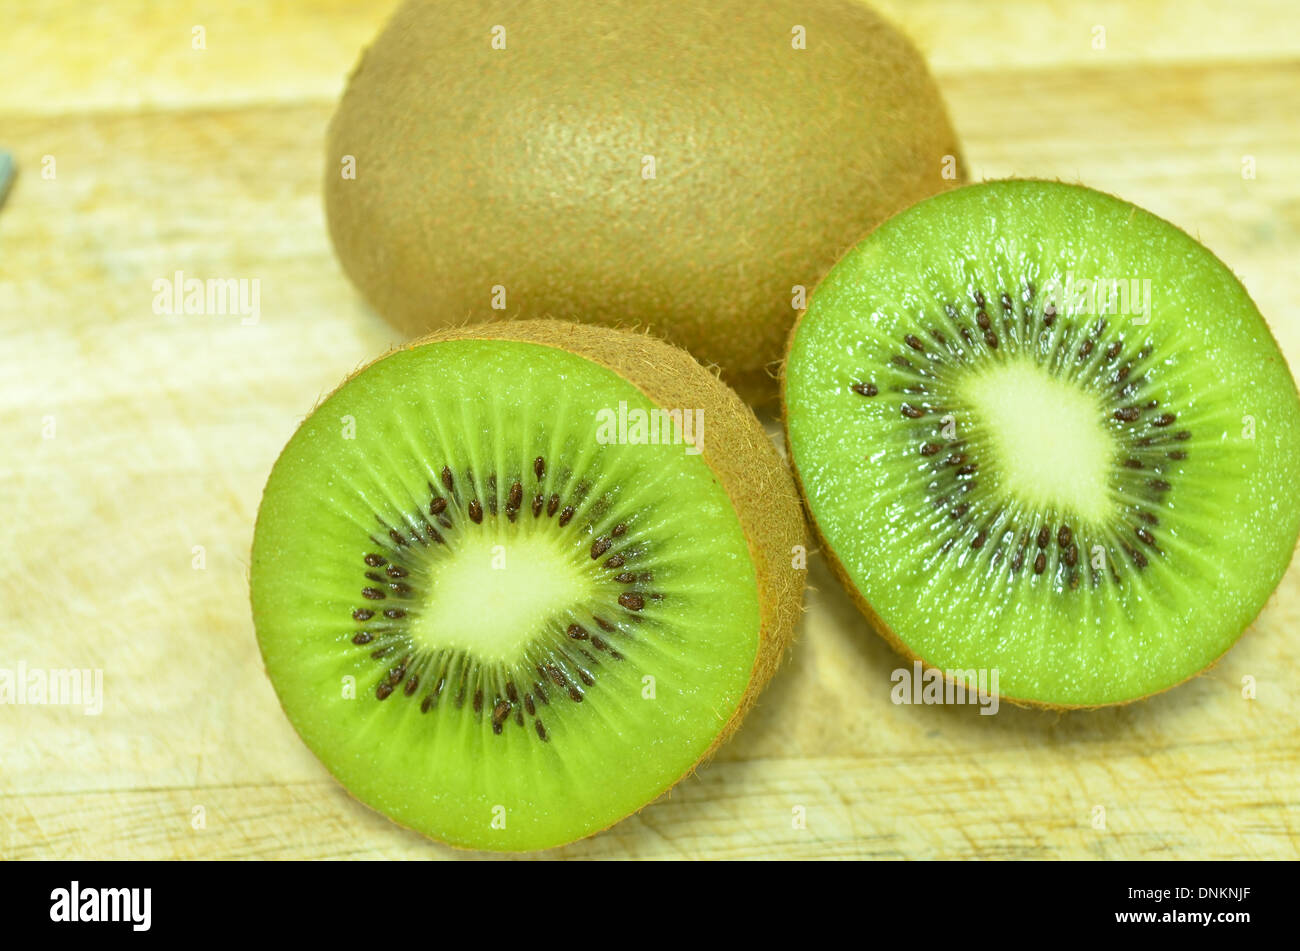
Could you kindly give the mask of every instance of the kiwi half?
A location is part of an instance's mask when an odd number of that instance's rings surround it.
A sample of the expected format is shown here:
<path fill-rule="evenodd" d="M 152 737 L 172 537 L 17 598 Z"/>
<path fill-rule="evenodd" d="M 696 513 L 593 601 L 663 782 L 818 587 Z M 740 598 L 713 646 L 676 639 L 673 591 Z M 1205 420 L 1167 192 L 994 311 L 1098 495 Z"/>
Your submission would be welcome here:
<path fill-rule="evenodd" d="M 1120 199 L 1078 186 L 1040 180 L 976 184 L 928 199 L 887 221 L 843 258 L 818 287 L 791 337 L 783 388 L 788 447 L 809 508 L 833 565 L 877 628 L 903 653 L 946 671 L 997 670 L 1003 697 L 1048 706 L 1092 706 L 1134 700 L 1177 684 L 1206 667 L 1231 646 L 1260 610 L 1288 565 L 1300 527 L 1300 407 L 1294 382 L 1267 326 L 1241 284 L 1209 251 L 1174 226 Z"/>
<path fill-rule="evenodd" d="M 924 60 L 904 36 L 856 0 L 672 0 L 551 0 L 489 5 L 477 0 L 408 0 L 364 53 L 331 122 L 325 160 L 325 205 L 333 244 L 344 269 L 377 312 L 411 335 L 468 319 L 556 317 L 617 327 L 634 320 L 714 366 L 749 399 L 776 400 L 775 372 L 805 287 L 811 287 L 844 249 L 886 216 L 953 184 L 964 175 L 956 137 Z"/>
<path fill-rule="evenodd" d="M 791 476 L 750 410 L 687 354 L 648 336 L 539 320 L 446 330 L 383 357 L 344 382 L 296 431 L 272 470 L 259 511 L 252 552 L 251 591 L 255 627 L 268 673 L 291 722 L 315 754 L 354 796 L 410 828 L 461 847 L 518 851 L 559 845 L 603 829 L 667 791 L 733 732 L 788 646 L 799 610 L 804 573 L 791 567 L 804 525 Z"/>

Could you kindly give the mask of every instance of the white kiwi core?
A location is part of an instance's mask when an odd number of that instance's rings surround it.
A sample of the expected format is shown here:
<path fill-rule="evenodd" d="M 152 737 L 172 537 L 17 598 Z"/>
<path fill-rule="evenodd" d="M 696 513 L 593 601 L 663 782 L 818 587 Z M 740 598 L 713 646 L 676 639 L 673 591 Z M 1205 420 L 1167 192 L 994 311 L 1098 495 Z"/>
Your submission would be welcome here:
<path fill-rule="evenodd" d="M 411 637 L 429 650 L 452 649 L 463 651 L 485 662 L 512 663 L 524 654 L 526 647 L 546 630 L 546 623 L 596 600 L 600 586 L 582 550 L 574 547 L 573 537 L 556 537 L 553 533 L 529 531 L 530 524 L 471 526 L 461 533 L 452 552 L 428 565 L 427 592 L 417 616 L 411 619 Z"/>
<path fill-rule="evenodd" d="M 1030 361 L 1014 360 L 993 363 L 962 380 L 962 394 L 976 417 L 971 421 L 996 455 L 1002 490 L 1035 510 L 1057 509 L 1097 523 L 1103 521 L 1112 507 L 1109 477 L 1113 470 L 1118 447 L 1105 425 L 1105 410 L 1095 395 L 1068 381 L 1057 379 Z M 960 428 L 963 421 L 959 418 L 954 422 Z"/>

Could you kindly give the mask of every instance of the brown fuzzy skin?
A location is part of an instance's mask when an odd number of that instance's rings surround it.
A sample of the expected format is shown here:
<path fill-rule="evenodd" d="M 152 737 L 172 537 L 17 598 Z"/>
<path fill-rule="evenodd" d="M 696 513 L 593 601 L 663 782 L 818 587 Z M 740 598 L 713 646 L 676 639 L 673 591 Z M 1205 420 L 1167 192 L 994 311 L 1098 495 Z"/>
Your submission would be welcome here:
<path fill-rule="evenodd" d="M 775 399 L 774 369 L 793 318 L 793 286 L 812 287 L 842 251 L 883 218 L 964 178 L 957 139 L 925 62 L 905 37 L 856 0 L 680 0 L 663 4 L 629 0 L 551 0 L 484 7 L 480 0 L 408 0 L 361 58 L 330 127 L 326 158 L 325 201 L 331 236 L 343 268 L 378 312 L 411 336 L 469 320 L 551 316 L 610 326 L 640 324 L 722 370 L 725 379 L 753 400 Z M 491 29 L 505 27 L 507 49 L 492 49 Z M 792 49 L 792 28 L 805 27 L 807 49 Z M 355 180 L 339 174 L 344 155 L 356 159 Z M 495 285 L 506 288 L 505 309 L 492 309 Z M 645 156 L 654 156 L 654 178 L 642 178 Z"/>
<path fill-rule="evenodd" d="M 405 345 L 408 349 L 445 340 L 496 339 L 540 344 L 573 353 L 609 369 L 631 382 L 659 408 L 702 409 L 704 421 L 702 457 L 728 495 L 743 529 L 756 571 L 760 610 L 759 647 L 746 691 L 737 707 L 700 761 L 707 759 L 735 730 L 779 665 L 794 636 L 796 622 L 800 616 L 806 570 L 792 567 L 798 545 L 805 552 L 807 543 L 801 506 L 791 474 L 754 414 L 736 394 L 683 350 L 645 334 L 551 320 L 534 320 L 471 325 L 438 331 Z"/>

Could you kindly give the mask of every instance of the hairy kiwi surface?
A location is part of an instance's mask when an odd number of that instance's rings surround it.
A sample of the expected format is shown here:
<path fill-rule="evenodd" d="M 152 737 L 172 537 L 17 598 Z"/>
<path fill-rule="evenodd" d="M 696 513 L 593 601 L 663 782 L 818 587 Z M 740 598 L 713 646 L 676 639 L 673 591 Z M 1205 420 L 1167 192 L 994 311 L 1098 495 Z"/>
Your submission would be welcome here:
<path fill-rule="evenodd" d="M 861 4 L 850 0 L 676 0 L 554 0 L 494 5 L 472 0 L 412 0 L 401 6 L 354 71 L 329 131 L 324 195 L 330 232 L 342 266 L 378 312 L 412 335 L 467 318 L 557 317 L 614 326 L 644 325 L 713 365 L 749 399 L 775 396 L 774 369 L 801 300 L 795 285 L 811 287 L 849 245 L 887 215 L 955 183 L 963 174 L 955 135 L 924 61 L 904 37 Z"/>
<path fill-rule="evenodd" d="M 1174 226 L 1118 198 L 1078 186 L 1042 181 L 1003 181 L 969 186 L 926 200 L 883 224 L 844 258 L 818 287 L 791 337 L 783 391 L 791 460 L 831 562 L 877 628 L 901 651 L 964 680 L 977 671 L 996 671 L 1002 696 L 1044 706 L 1093 706 L 1132 700 L 1176 685 L 1206 667 L 1230 647 L 1258 613 L 1288 565 L 1300 527 L 1300 406 L 1292 377 L 1260 314 L 1239 282 L 1210 252 Z"/>
<path fill-rule="evenodd" d="M 551 321 L 501 323 L 442 331 L 381 358 L 349 379 L 301 425 L 274 466 L 259 511 L 252 554 L 251 589 L 255 624 L 266 667 L 286 713 L 307 744 L 353 795 L 407 826 L 457 846 L 501 850 L 545 849 L 596 832 L 638 809 L 674 784 L 734 731 L 789 644 L 800 603 L 804 573 L 791 568 L 804 528 L 792 478 L 751 412 L 715 377 L 683 351 L 645 335 Z"/>

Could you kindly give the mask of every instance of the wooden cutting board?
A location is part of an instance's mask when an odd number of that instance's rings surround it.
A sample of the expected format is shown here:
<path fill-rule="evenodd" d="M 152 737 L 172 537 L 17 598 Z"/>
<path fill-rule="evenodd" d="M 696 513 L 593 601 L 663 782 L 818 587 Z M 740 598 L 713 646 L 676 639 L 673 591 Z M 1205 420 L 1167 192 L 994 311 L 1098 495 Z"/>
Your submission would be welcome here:
<path fill-rule="evenodd" d="M 392 3 L 120 2 L 99 10 L 71 0 L 0 4 L 0 146 L 13 151 L 21 171 L 0 217 L 0 524 L 1 667 L 102 669 L 104 705 L 98 716 L 61 706 L 0 706 L 0 858 L 313 857 L 461 858 L 353 802 L 293 734 L 262 671 L 247 607 L 248 550 L 258 498 L 271 463 L 303 415 L 348 372 L 398 340 L 357 298 L 332 257 L 321 212 L 322 135 L 346 75 Z M 812 568 L 805 623 L 787 664 L 735 740 L 671 795 L 606 833 L 549 855 L 620 857 L 1297 857 L 1300 853 L 1299 564 L 1241 643 L 1209 674 L 1144 704 L 1074 715 L 891 705 L 888 675 L 898 665 L 818 561 Z M 1300 9 L 1288 0 L 1212 4 L 1093 2 L 893 0 L 881 4 L 931 57 L 977 178 L 1025 174 L 1082 181 L 1136 201 L 1196 234 L 1236 269 L 1269 319 L 1292 365 L 1300 368 L 1300 124 Z M 174 275 L 259 279 L 261 319 L 155 315 L 153 282 Z M 1243 698 L 1243 677 L 1257 682 L 1255 699 Z"/>

